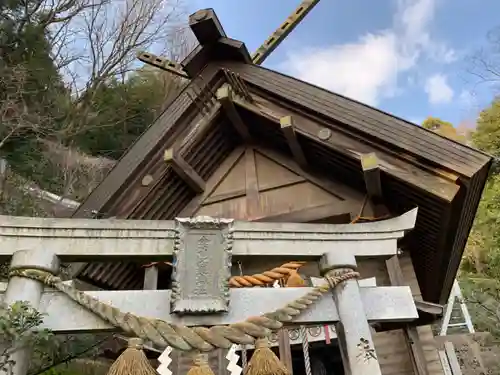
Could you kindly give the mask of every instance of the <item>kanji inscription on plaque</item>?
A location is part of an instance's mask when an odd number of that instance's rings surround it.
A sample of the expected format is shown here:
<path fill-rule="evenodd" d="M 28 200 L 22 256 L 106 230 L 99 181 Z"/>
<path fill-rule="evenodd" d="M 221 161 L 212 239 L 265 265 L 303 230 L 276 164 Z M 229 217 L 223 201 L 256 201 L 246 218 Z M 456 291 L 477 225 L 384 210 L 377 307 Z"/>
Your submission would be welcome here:
<path fill-rule="evenodd" d="M 186 219 L 176 219 L 176 236 L 174 250 L 174 256 L 172 282 L 171 312 L 181 314 L 198 314 L 220 312 L 227 312 L 229 307 L 229 280 L 231 273 L 232 220 L 219 219 L 208 217 L 197 217 Z"/>

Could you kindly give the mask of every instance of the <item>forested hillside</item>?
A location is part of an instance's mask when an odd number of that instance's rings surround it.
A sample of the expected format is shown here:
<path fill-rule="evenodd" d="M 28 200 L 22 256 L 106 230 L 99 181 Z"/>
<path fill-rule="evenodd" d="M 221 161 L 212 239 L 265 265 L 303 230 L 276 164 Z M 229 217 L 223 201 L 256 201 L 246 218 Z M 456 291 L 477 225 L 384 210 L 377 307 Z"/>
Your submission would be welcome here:
<path fill-rule="evenodd" d="M 141 50 L 149 50 L 178 60 L 192 49 L 192 41 L 183 22 L 187 19 L 181 0 L 122 1 L 110 0 L 57 0 L 49 2 L 34 0 L 9 0 L 0 3 L 0 155 L 11 166 L 8 174 L 3 173 L 4 167 L 0 168 L 0 174 L 4 177 L 0 208 L 3 213 L 49 215 L 53 214 L 46 206 L 39 207 L 29 200 L 35 188 L 44 189 L 63 197 L 81 200 L 92 190 L 111 166 L 152 121 L 170 97 L 175 96 L 183 82 L 157 69 L 139 68 L 136 53 Z M 31 188 L 20 189 L 20 185 Z"/>

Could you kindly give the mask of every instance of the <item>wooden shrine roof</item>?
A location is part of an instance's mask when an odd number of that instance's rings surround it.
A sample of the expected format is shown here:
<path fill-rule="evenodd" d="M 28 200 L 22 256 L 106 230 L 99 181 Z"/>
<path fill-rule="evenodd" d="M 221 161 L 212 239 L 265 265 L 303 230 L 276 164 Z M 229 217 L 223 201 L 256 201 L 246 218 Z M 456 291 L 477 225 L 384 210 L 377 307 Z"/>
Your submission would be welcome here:
<path fill-rule="evenodd" d="M 268 69 L 251 64 L 244 44 L 227 38 L 224 34 L 207 36 L 202 33 L 216 33 L 214 28 L 200 29 L 193 28 L 201 44 L 185 62 L 190 68 L 191 81 L 162 114 L 130 148 L 105 179 L 91 194 L 75 213 L 75 217 L 91 217 L 96 211 L 102 217 L 145 219 L 170 219 L 189 212 L 190 206 L 196 205 L 206 188 L 205 183 L 234 149 L 244 143 L 266 148 L 295 160 L 313 173 L 332 180 L 341 182 L 363 193 L 367 190 L 361 162 L 362 155 L 374 152 L 377 156 L 384 202 L 393 214 L 400 214 L 418 205 L 419 212 L 416 226 L 401 246 L 410 251 L 424 299 L 431 302 L 445 303 L 452 286 L 492 161 L 490 156 L 369 106 Z M 142 287 L 142 271 L 135 265 L 124 263 L 119 265 L 91 264 L 80 267 L 80 277 L 112 289 Z M 279 118 L 290 115 L 294 121 L 295 134 L 304 159 L 300 160 L 289 145 L 279 122 Z M 214 94 L 226 81 L 240 88 L 238 98 L 220 108 Z M 165 151 L 174 147 L 169 164 L 165 160 Z"/>

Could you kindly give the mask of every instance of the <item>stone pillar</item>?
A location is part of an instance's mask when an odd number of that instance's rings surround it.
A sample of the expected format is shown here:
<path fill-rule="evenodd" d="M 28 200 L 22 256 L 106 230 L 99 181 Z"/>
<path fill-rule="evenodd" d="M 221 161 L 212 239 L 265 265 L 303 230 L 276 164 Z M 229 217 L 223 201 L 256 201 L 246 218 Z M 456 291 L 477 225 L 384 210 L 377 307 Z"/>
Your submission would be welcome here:
<path fill-rule="evenodd" d="M 339 342 L 342 349 L 344 349 L 343 361 L 346 374 L 355 375 L 382 375 L 378 359 L 375 350 L 370 328 L 366 316 L 360 294 L 358 280 L 352 279 L 341 283 L 332 290 L 332 294 L 337 308 L 342 328 L 342 334 L 338 336 Z M 356 270 L 357 266 L 354 255 L 341 249 L 336 249 L 333 251 L 323 255 L 320 265 L 322 274 L 326 276 L 336 276 L 346 272 Z"/>
<path fill-rule="evenodd" d="M 38 309 L 44 287 L 43 284 L 37 281 L 20 277 L 12 277 L 9 281 L 5 294 L 4 303 L 9 306 L 18 301 L 24 301 L 29 303 L 32 308 Z M 49 272 L 55 275 L 59 270 L 59 261 L 56 255 L 48 251 L 43 251 L 21 250 L 14 253 L 11 262 L 11 270 L 33 268 Z M 12 370 L 6 369 L 5 375 L 26 375 L 30 364 L 31 348 L 25 348 L 16 351 L 10 358 L 16 362 Z M 0 352 L 4 352 L 1 347 Z"/>

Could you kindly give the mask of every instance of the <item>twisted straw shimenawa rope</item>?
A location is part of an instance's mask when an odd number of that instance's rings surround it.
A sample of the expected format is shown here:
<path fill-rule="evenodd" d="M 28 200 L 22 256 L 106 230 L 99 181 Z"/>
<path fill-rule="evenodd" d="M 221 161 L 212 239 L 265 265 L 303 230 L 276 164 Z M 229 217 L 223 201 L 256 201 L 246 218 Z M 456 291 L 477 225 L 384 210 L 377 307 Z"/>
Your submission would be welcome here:
<path fill-rule="evenodd" d="M 240 288 L 245 287 L 262 286 L 270 284 L 277 280 L 281 280 L 285 278 L 290 276 L 307 262 L 301 261 L 293 261 L 283 264 L 280 266 L 264 272 L 252 275 L 232 276 L 229 281 L 230 287 Z"/>
<path fill-rule="evenodd" d="M 92 312 L 110 324 L 121 329 L 125 332 L 160 346 L 170 346 L 178 350 L 187 351 L 197 350 L 203 352 L 211 351 L 216 348 L 229 348 L 234 344 L 253 344 L 255 340 L 268 337 L 272 331 L 280 329 L 284 322 L 290 321 L 318 299 L 329 289 L 344 281 L 359 277 L 359 272 L 349 271 L 337 276 L 326 276 L 325 278 L 328 284 L 316 287 L 302 297 L 273 312 L 267 313 L 257 317 L 252 317 L 242 322 L 224 326 L 214 326 L 210 328 L 200 327 L 190 327 L 172 324 L 158 319 L 151 319 L 120 311 L 120 310 L 100 301 L 93 297 L 78 290 L 70 285 L 63 283 L 61 279 L 47 272 L 34 269 L 18 269 L 10 272 L 9 276 L 23 277 L 39 281 L 62 292 L 78 304 Z"/>
<path fill-rule="evenodd" d="M 232 276 L 229 281 L 229 286 L 236 288 L 260 286 L 263 286 L 271 284 L 277 280 L 281 280 L 290 276 L 306 263 L 302 261 L 290 261 L 272 269 L 259 274 L 250 275 Z M 154 262 L 145 265 L 142 267 L 147 268 L 159 264 L 160 262 Z M 161 262 L 162 264 L 173 265 L 169 262 Z"/>

